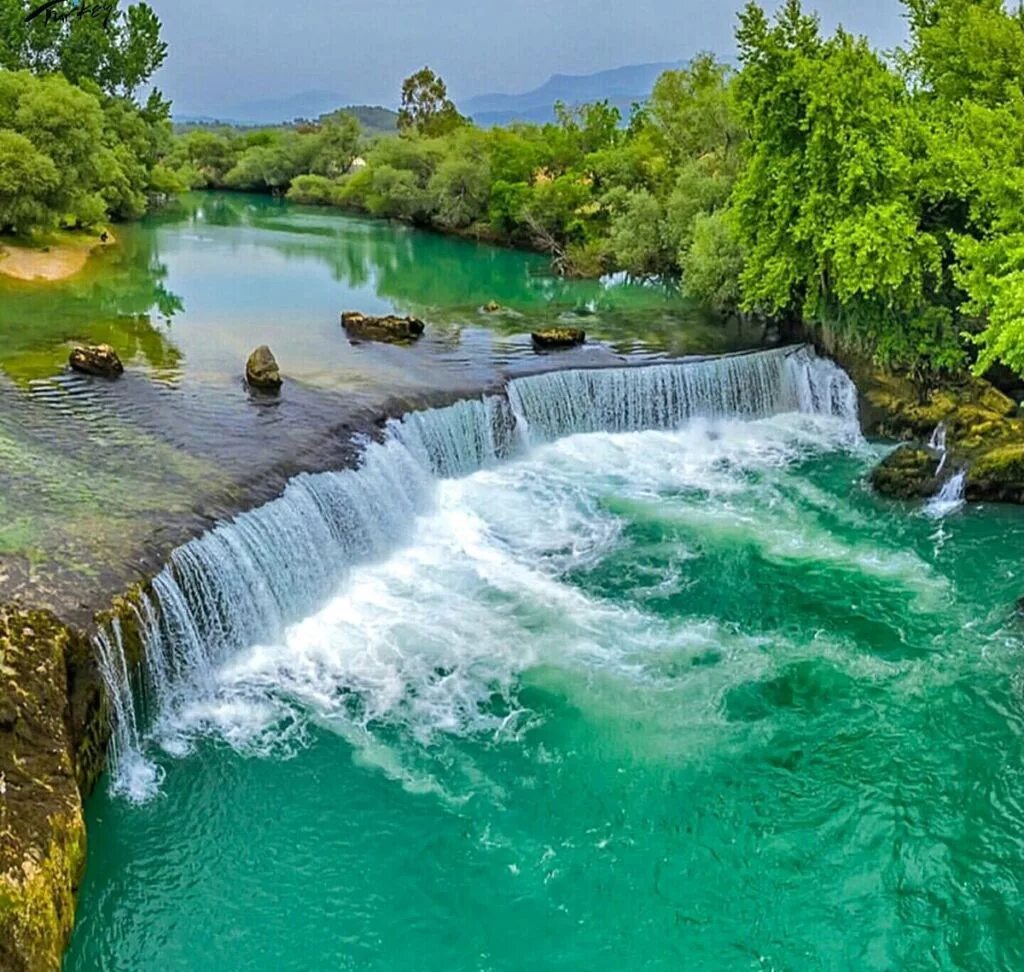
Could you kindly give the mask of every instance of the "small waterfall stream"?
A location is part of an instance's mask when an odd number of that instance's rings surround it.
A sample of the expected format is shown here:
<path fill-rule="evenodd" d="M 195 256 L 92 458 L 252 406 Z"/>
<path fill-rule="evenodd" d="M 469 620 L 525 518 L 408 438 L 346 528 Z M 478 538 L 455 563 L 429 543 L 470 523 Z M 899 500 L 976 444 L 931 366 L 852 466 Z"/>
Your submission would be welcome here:
<path fill-rule="evenodd" d="M 947 437 L 947 428 L 944 422 L 940 422 L 933 432 L 929 442 L 929 448 L 940 454 L 940 461 L 936 471 L 936 477 L 941 475 L 945 467 L 948 458 Z"/>
<path fill-rule="evenodd" d="M 97 656 L 113 704 L 111 763 L 114 788 L 134 799 L 148 799 L 159 783 L 157 771 L 142 758 L 146 725 L 174 724 L 175 715 L 196 700 L 215 696 L 215 670 L 243 648 L 279 637 L 287 626 L 310 613 L 338 587 L 350 567 L 396 550 L 418 513 L 428 509 L 437 479 L 464 476 L 541 443 L 581 432 L 619 432 L 677 428 L 691 418 L 761 418 L 790 411 L 834 417 L 849 425 L 851 438 L 859 438 L 856 389 L 840 368 L 803 347 L 663 365 L 549 373 L 510 380 L 506 394 L 416 413 L 389 422 L 382 442 L 367 442 L 359 468 L 296 477 L 279 498 L 239 516 L 175 551 L 138 610 L 145 656 L 140 671 L 131 672 L 119 624 L 96 635 Z"/>
<path fill-rule="evenodd" d="M 965 504 L 966 469 L 961 469 L 944 482 L 937 493 L 925 504 L 924 514 L 934 519 L 941 519 L 961 509 Z M 949 458 L 947 428 L 945 422 L 940 422 L 933 432 L 928 445 L 931 450 L 939 454 L 940 458 L 935 474 L 936 479 L 941 477 L 947 466 Z"/>

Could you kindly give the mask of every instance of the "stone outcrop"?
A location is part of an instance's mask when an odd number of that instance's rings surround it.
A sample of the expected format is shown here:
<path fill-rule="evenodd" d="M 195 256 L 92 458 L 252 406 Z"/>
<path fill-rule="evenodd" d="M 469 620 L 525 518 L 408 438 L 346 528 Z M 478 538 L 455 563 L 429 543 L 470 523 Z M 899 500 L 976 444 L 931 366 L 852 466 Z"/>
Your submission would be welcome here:
<path fill-rule="evenodd" d="M 124 370 L 123 364 L 112 347 L 105 344 L 91 346 L 80 346 L 73 349 L 69 357 L 69 365 L 73 370 L 87 374 L 111 379 L 116 378 L 123 374 Z"/>
<path fill-rule="evenodd" d="M 1024 422 L 1017 403 L 985 380 L 969 378 L 922 391 L 903 376 L 886 373 L 861 363 L 842 362 L 856 382 L 860 394 L 862 422 L 866 433 L 913 444 L 890 455 L 872 475 L 873 486 L 884 495 L 901 498 L 933 495 L 941 484 L 935 475 L 941 455 L 925 448 L 936 428 L 945 426 L 947 451 L 945 472 L 967 468 L 965 495 L 971 501 L 1024 502 Z"/>
<path fill-rule="evenodd" d="M 930 450 L 910 445 L 903 445 L 891 453 L 871 472 L 871 483 L 877 491 L 889 497 L 904 499 L 926 498 L 934 495 L 941 486 L 936 474 L 941 458 L 934 455 Z"/>
<path fill-rule="evenodd" d="M 283 383 L 277 361 L 268 346 L 264 345 L 255 349 L 250 355 L 247 361 L 245 375 L 247 384 L 253 388 L 270 391 L 279 389 Z"/>
<path fill-rule="evenodd" d="M 582 329 L 572 328 L 553 328 L 531 333 L 532 343 L 536 349 L 547 350 L 563 349 L 582 345 L 586 339 L 586 334 Z"/>
<path fill-rule="evenodd" d="M 416 340 L 424 333 L 425 325 L 420 319 L 411 316 L 403 317 L 392 315 L 374 316 L 355 311 L 346 311 L 341 316 L 341 322 L 347 333 L 352 337 L 365 340 L 395 343 L 406 343 Z"/>
<path fill-rule="evenodd" d="M 81 798 L 76 771 L 67 692 L 67 658 L 75 636 L 49 613 L 0 610 L 0 968 L 8 972 L 60 972 L 63 953 L 73 926 L 75 894 L 84 865 L 86 840 Z"/>
<path fill-rule="evenodd" d="M 968 469 L 966 491 L 969 499 L 989 499 L 1007 502 L 1024 503 L 1024 436 L 1017 442 L 982 451 Z"/>

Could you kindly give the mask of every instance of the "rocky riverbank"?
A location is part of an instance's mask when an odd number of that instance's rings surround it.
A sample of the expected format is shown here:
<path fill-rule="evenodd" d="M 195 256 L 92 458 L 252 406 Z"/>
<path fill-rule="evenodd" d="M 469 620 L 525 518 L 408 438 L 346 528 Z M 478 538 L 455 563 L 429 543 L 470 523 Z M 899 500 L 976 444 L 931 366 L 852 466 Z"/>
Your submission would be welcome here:
<path fill-rule="evenodd" d="M 860 391 L 862 423 L 866 434 L 906 443 L 889 455 L 874 472 L 871 482 L 882 495 L 903 499 L 931 496 L 951 478 L 963 472 L 965 496 L 968 500 L 1024 503 L 1024 415 L 1015 401 L 985 380 L 968 378 L 922 391 L 906 378 L 857 365 L 848 368 Z"/>
<path fill-rule="evenodd" d="M 99 680 L 88 672 L 92 662 L 87 640 L 47 612 L 0 609 L 0 967 L 9 972 L 46 972 L 60 968 L 63 951 L 73 927 L 76 889 L 84 866 L 86 840 L 82 795 L 90 788 L 101 768 L 105 744 L 101 728 L 105 723 Z"/>

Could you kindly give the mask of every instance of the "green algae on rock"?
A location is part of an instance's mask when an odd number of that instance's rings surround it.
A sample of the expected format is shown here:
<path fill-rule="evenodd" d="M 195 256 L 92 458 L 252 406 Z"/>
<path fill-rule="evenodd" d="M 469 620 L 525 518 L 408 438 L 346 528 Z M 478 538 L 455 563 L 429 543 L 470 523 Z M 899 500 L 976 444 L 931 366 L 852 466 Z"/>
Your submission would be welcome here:
<path fill-rule="evenodd" d="M 583 344 L 586 339 L 586 334 L 582 329 L 572 328 L 552 328 L 533 332 L 531 336 L 532 342 L 537 349 L 551 350 L 569 348 Z"/>
<path fill-rule="evenodd" d="M 871 481 L 876 490 L 886 496 L 904 499 L 923 498 L 933 495 L 939 487 L 939 481 L 936 475 L 938 461 L 932 453 L 925 449 L 909 445 L 905 445 L 898 448 L 883 460 L 871 473 Z"/>
<path fill-rule="evenodd" d="M 75 636 L 49 613 L 0 610 L 0 967 L 7 972 L 47 972 L 60 969 L 63 951 L 73 927 L 75 895 L 85 861 L 85 827 L 75 765 L 67 695 L 66 655 Z"/>
<path fill-rule="evenodd" d="M 413 342 L 424 333 L 425 325 L 420 319 L 411 316 L 401 317 L 392 314 L 381 316 L 368 315 L 355 311 L 346 311 L 341 316 L 342 325 L 350 336 L 367 340 L 397 343 Z"/>
<path fill-rule="evenodd" d="M 982 453 L 969 469 L 967 480 L 967 495 L 971 497 L 990 498 L 1019 503 L 1024 503 L 1024 441 L 991 449 Z"/>
<path fill-rule="evenodd" d="M 953 382 L 922 392 L 905 377 L 853 365 L 849 370 L 854 375 L 861 396 L 864 431 L 905 442 L 926 443 L 938 427 L 944 427 L 948 452 L 946 469 L 967 469 L 966 494 L 968 499 L 1024 503 L 1024 419 L 1019 417 L 1016 403 L 988 382 L 980 379 Z M 938 488 L 937 457 L 920 447 L 908 447 L 891 454 L 872 475 L 872 483 L 881 494 L 897 498 L 929 496 Z"/>

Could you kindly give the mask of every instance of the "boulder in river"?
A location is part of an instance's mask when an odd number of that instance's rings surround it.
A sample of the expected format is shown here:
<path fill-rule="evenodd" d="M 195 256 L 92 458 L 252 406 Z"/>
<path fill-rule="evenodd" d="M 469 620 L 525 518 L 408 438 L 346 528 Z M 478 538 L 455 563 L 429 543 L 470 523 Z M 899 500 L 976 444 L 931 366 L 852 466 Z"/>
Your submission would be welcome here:
<path fill-rule="evenodd" d="M 105 344 L 91 346 L 80 346 L 73 349 L 69 357 L 69 365 L 73 370 L 83 373 L 112 379 L 120 376 L 124 371 L 123 365 L 113 348 Z"/>
<path fill-rule="evenodd" d="M 411 316 L 401 317 L 394 315 L 374 316 L 355 311 L 346 311 L 341 316 L 342 325 L 350 336 L 367 340 L 396 343 L 402 343 L 416 340 L 424 333 L 425 325 L 420 319 Z"/>
<path fill-rule="evenodd" d="M 1024 504 L 1024 443 L 1019 440 L 980 452 L 968 469 L 967 484 L 968 497 L 990 499 Z"/>
<path fill-rule="evenodd" d="M 930 450 L 909 445 L 905 445 L 898 448 L 883 460 L 871 473 L 871 483 L 880 494 L 893 498 L 908 499 L 929 497 L 935 494 L 940 485 L 937 476 L 938 461 Z"/>
<path fill-rule="evenodd" d="M 540 331 L 533 332 L 531 336 L 534 347 L 538 349 L 548 350 L 569 348 L 581 345 L 586 341 L 585 330 L 574 328 L 552 328 Z"/>
<path fill-rule="evenodd" d="M 250 355 L 246 364 L 246 382 L 251 387 L 266 390 L 275 390 L 280 388 L 282 381 L 278 364 L 273 354 L 268 346 L 264 345 L 255 349 Z"/>

